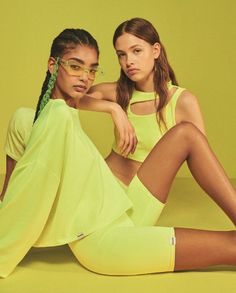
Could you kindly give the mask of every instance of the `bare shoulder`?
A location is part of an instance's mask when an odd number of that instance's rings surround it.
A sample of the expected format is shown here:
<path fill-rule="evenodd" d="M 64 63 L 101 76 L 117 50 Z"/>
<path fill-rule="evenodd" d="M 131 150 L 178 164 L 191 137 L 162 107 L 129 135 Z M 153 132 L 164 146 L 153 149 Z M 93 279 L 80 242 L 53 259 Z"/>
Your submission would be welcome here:
<path fill-rule="evenodd" d="M 116 91 L 117 83 L 115 82 L 105 82 L 107 83 L 103 83 L 97 84 L 91 87 L 88 93 L 90 95 L 95 98 L 100 99 L 108 100 L 112 101 L 116 101 Z"/>
<path fill-rule="evenodd" d="M 191 109 L 193 107 L 197 106 L 199 107 L 198 99 L 197 98 L 194 94 L 187 90 L 184 90 L 181 94 L 178 99 L 177 106 L 179 109 L 186 110 Z"/>
<path fill-rule="evenodd" d="M 205 133 L 205 131 L 203 119 L 198 99 L 194 94 L 187 90 L 184 90 L 179 97 L 177 102 L 176 109 L 176 123 L 181 123 L 179 122 L 187 121 L 192 123 L 196 126 L 204 133 Z"/>

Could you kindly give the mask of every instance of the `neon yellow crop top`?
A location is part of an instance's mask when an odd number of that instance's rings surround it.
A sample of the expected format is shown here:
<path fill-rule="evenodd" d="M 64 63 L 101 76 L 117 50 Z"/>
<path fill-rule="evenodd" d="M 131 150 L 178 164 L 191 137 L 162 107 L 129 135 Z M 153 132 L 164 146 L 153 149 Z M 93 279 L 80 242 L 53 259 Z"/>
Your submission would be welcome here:
<path fill-rule="evenodd" d="M 138 161 L 143 162 L 152 149 L 155 145 L 160 139 L 166 131 L 166 130 L 161 131 L 157 122 L 156 117 L 156 113 L 141 115 L 133 113 L 130 108 L 131 105 L 137 102 L 142 102 L 146 101 L 155 100 L 155 92 L 143 92 L 135 90 L 133 94 L 127 109 L 127 113 L 129 120 L 132 124 L 135 129 L 136 134 L 138 141 L 135 152 L 133 154 L 129 154 L 128 158 L 134 160 Z M 175 110 L 177 101 L 179 96 L 186 89 L 176 86 L 170 85 L 170 87 L 175 87 L 176 91 L 175 92 L 168 103 L 164 109 L 163 113 L 167 128 L 168 129 L 172 128 L 176 124 L 175 117 Z M 119 154 L 116 142 L 114 142 L 112 148 L 115 152 Z"/>

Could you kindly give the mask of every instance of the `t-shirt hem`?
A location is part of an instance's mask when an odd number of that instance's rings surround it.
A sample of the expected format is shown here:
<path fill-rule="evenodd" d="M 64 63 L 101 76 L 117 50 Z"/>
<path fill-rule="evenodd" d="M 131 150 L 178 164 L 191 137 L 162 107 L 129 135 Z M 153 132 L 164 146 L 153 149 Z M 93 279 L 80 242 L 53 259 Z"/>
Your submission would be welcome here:
<path fill-rule="evenodd" d="M 13 153 L 6 147 L 5 147 L 4 151 L 5 149 L 5 154 L 10 157 L 16 161 L 17 161 L 21 158 L 18 156 L 17 156 Z"/>

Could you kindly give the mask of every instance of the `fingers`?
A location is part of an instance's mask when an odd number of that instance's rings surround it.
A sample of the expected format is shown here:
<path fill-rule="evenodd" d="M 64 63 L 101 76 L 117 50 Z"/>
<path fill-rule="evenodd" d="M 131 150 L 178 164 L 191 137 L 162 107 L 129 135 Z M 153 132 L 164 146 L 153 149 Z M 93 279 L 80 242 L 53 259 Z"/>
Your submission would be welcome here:
<path fill-rule="evenodd" d="M 123 110 L 118 108 L 119 110 L 118 112 L 116 111 L 112 113 L 112 116 L 115 127 L 115 133 L 116 141 L 118 148 L 119 152 L 122 156 L 127 157 L 129 154 L 134 152 L 136 148 L 137 142 L 137 138 L 135 132 L 135 131 L 126 114 Z"/>
<path fill-rule="evenodd" d="M 121 134 L 120 132 L 119 136 L 119 140 L 118 148 L 122 156 L 127 157 L 130 153 L 134 153 L 134 152 L 136 148 L 137 142 L 137 138 L 135 133 L 133 129 L 131 127 L 128 131 Z"/>
<path fill-rule="evenodd" d="M 132 142 L 132 138 L 128 135 L 127 135 L 124 141 L 122 149 L 120 151 L 122 156 L 127 157 L 130 152 L 132 147 L 133 147 Z"/>
<path fill-rule="evenodd" d="M 137 135 L 134 135 L 133 140 L 133 147 L 131 151 L 132 154 L 135 152 L 138 141 L 138 140 L 136 136 Z"/>

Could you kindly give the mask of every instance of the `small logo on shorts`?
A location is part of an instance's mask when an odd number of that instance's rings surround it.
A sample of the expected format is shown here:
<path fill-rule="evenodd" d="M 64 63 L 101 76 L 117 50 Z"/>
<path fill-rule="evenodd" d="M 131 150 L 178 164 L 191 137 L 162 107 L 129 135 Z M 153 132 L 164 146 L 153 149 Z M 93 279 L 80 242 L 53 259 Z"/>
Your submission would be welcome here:
<path fill-rule="evenodd" d="M 77 234 L 77 237 L 79 240 L 84 238 L 86 236 L 82 233 L 81 232 L 78 236 Z"/>
<path fill-rule="evenodd" d="M 174 237 L 171 237 L 171 245 L 175 246 L 176 244 L 176 237 L 172 236 Z"/>

